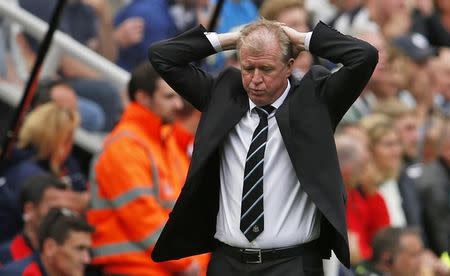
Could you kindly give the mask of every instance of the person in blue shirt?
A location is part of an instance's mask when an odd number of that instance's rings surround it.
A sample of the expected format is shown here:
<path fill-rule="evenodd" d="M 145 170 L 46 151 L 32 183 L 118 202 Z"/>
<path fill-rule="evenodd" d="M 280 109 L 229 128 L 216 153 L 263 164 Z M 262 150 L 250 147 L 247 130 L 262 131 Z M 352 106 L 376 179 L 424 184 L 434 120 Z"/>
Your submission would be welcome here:
<path fill-rule="evenodd" d="M 128 71 L 132 71 L 136 67 L 143 62 L 147 60 L 148 50 L 148 46 L 154 42 L 172 37 L 177 34 L 177 29 L 173 19 L 169 12 L 169 6 L 166 0 L 132 0 L 130 3 L 117 12 L 114 22 L 114 26 L 118 26 L 126 20 L 132 18 L 141 18 L 144 22 L 144 28 L 142 40 L 137 43 L 124 48 L 120 48 L 117 63 L 119 66 Z"/>

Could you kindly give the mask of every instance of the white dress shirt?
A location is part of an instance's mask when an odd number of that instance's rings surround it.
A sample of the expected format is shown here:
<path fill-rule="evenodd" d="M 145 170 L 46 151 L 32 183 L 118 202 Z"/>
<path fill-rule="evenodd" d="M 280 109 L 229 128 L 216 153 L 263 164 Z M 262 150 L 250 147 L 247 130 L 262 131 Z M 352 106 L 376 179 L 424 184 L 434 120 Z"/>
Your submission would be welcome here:
<path fill-rule="evenodd" d="M 268 137 L 265 151 L 263 188 L 264 192 L 264 231 L 253 241 L 249 242 L 240 229 L 241 204 L 242 196 L 245 162 L 248 149 L 250 145 L 253 133 L 259 123 L 259 116 L 254 109 L 256 105 L 249 99 L 250 109 L 224 140 L 220 163 L 220 197 L 216 228 L 215 238 L 228 245 L 246 248 L 276 248 L 296 245 L 317 239 L 320 233 L 320 224 L 319 213 L 315 205 L 304 191 L 298 179 L 283 141 L 275 116 L 276 111 L 271 113 L 268 118 Z M 271 105 L 278 109 L 288 95 L 290 84 L 287 79 L 288 84 L 284 93 Z"/>

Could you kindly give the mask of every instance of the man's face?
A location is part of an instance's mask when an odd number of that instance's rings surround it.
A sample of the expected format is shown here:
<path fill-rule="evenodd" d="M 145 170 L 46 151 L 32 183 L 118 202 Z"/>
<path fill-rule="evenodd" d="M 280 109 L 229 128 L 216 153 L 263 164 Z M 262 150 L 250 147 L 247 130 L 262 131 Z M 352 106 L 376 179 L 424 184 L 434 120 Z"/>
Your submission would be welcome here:
<path fill-rule="evenodd" d="M 417 275 L 420 271 L 420 258 L 423 251 L 423 244 L 419 236 L 414 234 L 404 234 L 400 239 L 400 248 L 398 253 L 394 258 L 391 271 L 391 275 L 396 276 L 412 276 Z"/>
<path fill-rule="evenodd" d="M 401 147 L 397 132 L 391 131 L 381 137 L 379 141 L 378 140 L 374 146 L 373 144 L 373 154 L 374 160 L 378 168 L 384 171 L 396 171 L 399 169 L 401 162 Z"/>
<path fill-rule="evenodd" d="M 244 88 L 252 102 L 258 106 L 262 106 L 272 104 L 276 99 L 282 95 L 287 85 L 287 79 L 290 75 L 292 70 L 293 58 L 287 64 L 282 61 L 282 56 L 279 44 L 274 38 L 266 43 L 263 49 L 257 53 L 247 48 L 244 47 L 240 49 L 240 56 L 242 80 Z"/>
<path fill-rule="evenodd" d="M 175 120 L 177 112 L 182 109 L 183 105 L 182 99 L 165 81 L 160 78 L 157 81 L 156 89 L 153 95 L 149 97 L 149 107 L 156 115 L 160 117 L 163 123 L 171 123 Z"/>
<path fill-rule="evenodd" d="M 406 4 L 405 0 L 376 0 L 376 1 L 379 6 L 378 7 L 381 13 L 381 16 L 385 17 L 388 21 L 392 16 L 394 16 L 406 8 Z"/>
<path fill-rule="evenodd" d="M 80 276 L 84 275 L 84 270 L 86 265 L 90 263 L 91 259 L 89 253 L 92 243 L 91 234 L 86 232 L 70 231 L 68 237 L 65 242 L 61 245 L 55 244 L 56 247 L 53 252 L 53 261 L 51 262 L 52 270 L 58 273 L 58 275 L 73 276 Z"/>
<path fill-rule="evenodd" d="M 400 141 L 403 146 L 403 154 L 411 158 L 416 158 L 417 154 L 418 135 L 417 122 L 416 118 L 412 115 L 408 115 L 400 118 L 395 121 L 395 126 L 397 131 L 399 135 Z"/>
<path fill-rule="evenodd" d="M 60 106 L 74 111 L 78 109 L 78 102 L 76 94 L 74 90 L 70 87 L 67 85 L 63 84 L 61 85 L 57 85 L 52 88 L 51 93 L 51 99 L 55 102 Z"/>
<path fill-rule="evenodd" d="M 370 79 L 368 84 L 369 88 L 374 89 L 370 86 L 378 86 L 383 83 L 389 78 L 387 44 L 383 37 L 379 34 L 375 33 L 364 33 L 359 36 L 359 38 L 369 43 L 375 47 L 378 51 L 379 55 L 379 59 L 374 71 Z"/>

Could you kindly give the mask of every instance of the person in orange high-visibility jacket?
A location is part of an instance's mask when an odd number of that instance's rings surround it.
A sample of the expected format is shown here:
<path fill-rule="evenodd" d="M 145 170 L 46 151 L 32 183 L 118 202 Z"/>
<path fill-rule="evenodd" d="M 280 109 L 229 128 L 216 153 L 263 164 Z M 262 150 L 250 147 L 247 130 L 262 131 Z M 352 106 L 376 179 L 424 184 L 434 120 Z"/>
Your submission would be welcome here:
<path fill-rule="evenodd" d="M 175 138 L 171 124 L 175 118 L 176 111 L 182 107 L 182 100 L 153 70 L 148 63 L 139 67 L 133 72 L 128 88 L 131 102 L 125 110 L 118 124 L 106 139 L 103 150 L 93 163 L 90 186 L 91 206 L 87 215 L 89 223 L 95 226 L 96 231 L 93 236 L 93 264 L 101 267 L 106 274 L 117 275 L 148 275 L 163 276 L 178 273 L 182 275 L 198 275 L 200 271 L 199 263 L 193 258 L 159 263 L 153 262 L 149 256 L 166 221 L 184 182 L 188 168 L 189 162 L 187 155 L 180 149 Z"/>

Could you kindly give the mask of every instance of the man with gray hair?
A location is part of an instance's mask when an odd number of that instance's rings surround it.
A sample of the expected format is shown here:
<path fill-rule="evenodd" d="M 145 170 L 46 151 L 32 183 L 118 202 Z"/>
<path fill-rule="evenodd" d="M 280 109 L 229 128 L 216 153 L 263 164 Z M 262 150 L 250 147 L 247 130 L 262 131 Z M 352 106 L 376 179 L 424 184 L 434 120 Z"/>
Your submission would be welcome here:
<path fill-rule="evenodd" d="M 322 259 L 330 257 L 332 249 L 344 265 L 350 266 L 344 207 L 345 193 L 340 174 L 333 135 L 336 126 L 366 84 L 377 62 L 377 50 L 368 43 L 343 35 L 320 22 L 311 33 L 303 33 L 276 22 L 260 20 L 246 26 L 238 33 L 210 34 L 201 26 L 190 30 L 175 38 L 153 44 L 149 51 L 150 61 L 167 83 L 203 113 L 197 132 L 190 169 L 182 192 L 161 234 L 152 254 L 153 260 L 162 261 L 213 251 L 208 270 L 209 275 L 319 275 L 323 273 Z M 189 63 L 217 52 L 236 48 L 240 61 L 241 70 L 229 67 L 216 78 Z M 309 50 L 313 54 L 344 65 L 339 71 L 332 74 L 322 66 L 315 66 L 299 81 L 291 77 L 294 59 L 301 50 Z"/>

